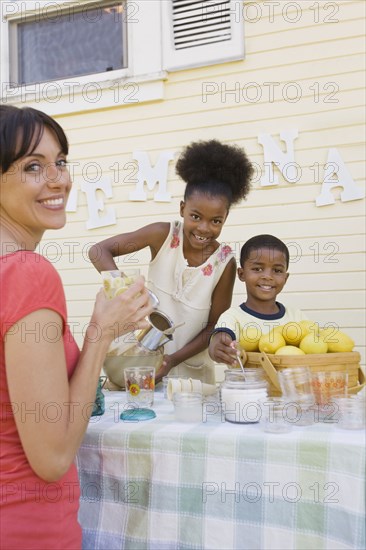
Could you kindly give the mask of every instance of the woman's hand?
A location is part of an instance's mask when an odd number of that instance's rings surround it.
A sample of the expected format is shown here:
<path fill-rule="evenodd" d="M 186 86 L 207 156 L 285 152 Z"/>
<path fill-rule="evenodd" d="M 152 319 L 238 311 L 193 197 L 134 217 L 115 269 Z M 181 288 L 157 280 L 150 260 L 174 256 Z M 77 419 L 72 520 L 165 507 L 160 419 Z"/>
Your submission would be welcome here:
<path fill-rule="evenodd" d="M 238 366 L 237 361 L 237 356 L 239 352 L 237 348 L 237 342 L 232 340 L 231 336 L 225 332 L 216 332 L 211 338 L 209 346 L 209 354 L 211 358 L 215 361 L 219 363 L 224 363 L 236 367 Z M 244 356 L 244 361 L 245 363 L 246 356 Z"/>
<path fill-rule="evenodd" d="M 90 324 L 88 328 L 88 338 L 104 337 L 111 341 L 121 335 L 137 330 L 147 328 L 149 325 L 146 318 L 153 310 L 150 300 L 148 291 L 145 285 L 145 279 L 140 275 L 136 280 L 127 290 L 111 299 L 107 298 L 102 288 L 97 295 L 93 313 Z"/>

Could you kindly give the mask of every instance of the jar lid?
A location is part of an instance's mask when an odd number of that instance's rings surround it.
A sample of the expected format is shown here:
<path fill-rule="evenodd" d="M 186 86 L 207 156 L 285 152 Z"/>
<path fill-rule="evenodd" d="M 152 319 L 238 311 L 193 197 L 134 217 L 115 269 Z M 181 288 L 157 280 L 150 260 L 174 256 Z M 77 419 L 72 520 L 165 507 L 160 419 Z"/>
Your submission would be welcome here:
<path fill-rule="evenodd" d="M 127 422 L 137 422 L 152 419 L 156 417 L 156 413 L 152 409 L 142 408 L 132 408 L 134 409 L 129 409 L 122 412 L 120 416 L 120 419 Z"/>
<path fill-rule="evenodd" d="M 259 381 L 265 378 L 264 370 L 260 367 L 258 368 L 253 368 L 245 369 L 245 374 L 239 369 L 228 369 L 224 371 L 225 380 L 230 380 L 253 381 Z"/>
<path fill-rule="evenodd" d="M 239 389 L 248 390 L 254 390 L 265 389 L 269 386 L 265 380 L 257 379 L 246 380 L 242 379 L 228 379 L 223 382 L 222 387 L 225 388 Z"/>

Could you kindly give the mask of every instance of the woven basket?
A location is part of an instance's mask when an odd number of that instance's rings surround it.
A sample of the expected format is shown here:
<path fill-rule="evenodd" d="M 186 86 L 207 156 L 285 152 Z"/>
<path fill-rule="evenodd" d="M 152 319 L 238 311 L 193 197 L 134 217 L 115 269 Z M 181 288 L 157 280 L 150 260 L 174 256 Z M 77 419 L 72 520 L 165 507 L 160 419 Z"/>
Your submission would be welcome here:
<path fill-rule="evenodd" d="M 348 373 L 348 393 L 356 393 L 362 389 L 365 385 L 365 376 L 360 366 L 360 354 L 356 352 L 334 353 L 285 356 L 251 352 L 247 352 L 247 360 L 244 367 L 256 368 L 262 367 L 266 373 L 269 384 L 269 396 L 280 396 L 281 392 L 277 371 L 295 367 L 308 366 L 312 372 L 325 371 L 336 371 Z"/>

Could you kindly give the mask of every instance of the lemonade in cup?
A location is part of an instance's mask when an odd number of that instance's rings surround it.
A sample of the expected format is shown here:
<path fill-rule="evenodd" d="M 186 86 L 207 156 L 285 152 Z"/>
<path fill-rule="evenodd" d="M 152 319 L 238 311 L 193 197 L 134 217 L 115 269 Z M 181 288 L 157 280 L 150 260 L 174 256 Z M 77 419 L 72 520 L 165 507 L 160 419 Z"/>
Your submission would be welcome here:
<path fill-rule="evenodd" d="M 104 291 L 107 298 L 111 299 L 125 291 L 130 285 L 134 283 L 136 279 L 140 274 L 140 270 L 137 268 L 130 269 L 117 270 L 103 271 L 101 272 L 103 284 Z"/>

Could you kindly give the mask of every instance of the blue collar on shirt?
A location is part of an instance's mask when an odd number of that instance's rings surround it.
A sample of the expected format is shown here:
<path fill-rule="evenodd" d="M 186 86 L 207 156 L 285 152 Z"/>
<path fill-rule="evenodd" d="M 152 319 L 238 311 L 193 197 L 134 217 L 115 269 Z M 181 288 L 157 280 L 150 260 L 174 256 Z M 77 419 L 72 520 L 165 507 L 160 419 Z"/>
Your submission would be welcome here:
<path fill-rule="evenodd" d="M 276 302 L 277 307 L 278 305 L 279 310 L 277 313 L 271 314 L 262 314 L 255 311 L 247 307 L 244 303 L 239 306 L 242 310 L 250 315 L 259 319 L 266 320 L 274 320 L 283 318 L 286 312 L 284 305 L 278 302 Z"/>

